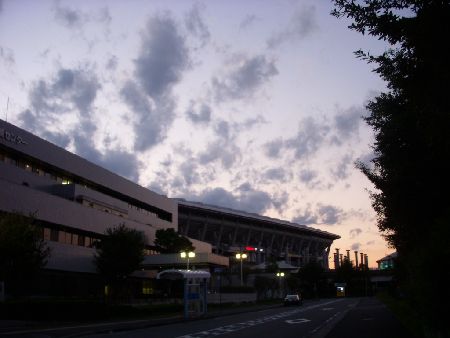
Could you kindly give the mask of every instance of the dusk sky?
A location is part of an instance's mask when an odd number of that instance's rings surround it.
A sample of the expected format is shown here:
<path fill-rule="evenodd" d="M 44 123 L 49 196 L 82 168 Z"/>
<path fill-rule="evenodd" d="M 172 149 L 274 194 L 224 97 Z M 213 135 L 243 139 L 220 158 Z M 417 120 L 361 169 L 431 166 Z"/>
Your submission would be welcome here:
<path fill-rule="evenodd" d="M 340 235 L 332 248 L 358 250 L 368 254 L 370 266 L 376 266 L 376 260 L 392 252 L 378 231 L 368 192 L 374 187 L 355 167 L 355 161 L 369 162 L 372 157 L 373 132 L 361 118 L 366 115 L 365 103 L 385 89 L 385 84 L 373 71 L 373 66 L 355 58 L 353 52 L 360 49 L 377 54 L 389 47 L 385 43 L 349 30 L 348 21 L 331 17 L 332 3 L 326 0 L 167 1 L 107 0 L 85 1 L 0 0 L 0 118 L 14 124 L 156 192 L 169 196 L 247 211 L 306 225 Z"/>

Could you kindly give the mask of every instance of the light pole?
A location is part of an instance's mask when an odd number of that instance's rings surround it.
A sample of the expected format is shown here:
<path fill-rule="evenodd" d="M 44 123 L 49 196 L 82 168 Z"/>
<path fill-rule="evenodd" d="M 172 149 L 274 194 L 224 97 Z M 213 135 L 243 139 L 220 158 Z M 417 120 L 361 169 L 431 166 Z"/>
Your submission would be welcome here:
<path fill-rule="evenodd" d="M 236 255 L 236 259 L 240 260 L 240 276 L 241 286 L 243 286 L 243 274 L 242 261 L 247 258 L 247 254 L 243 253 L 237 253 Z"/>
<path fill-rule="evenodd" d="M 284 272 L 277 272 L 276 275 L 279 279 L 279 287 L 281 293 L 282 291 L 282 278 L 284 278 L 285 274 Z M 282 293 L 281 296 L 282 297 L 283 297 Z"/>
<path fill-rule="evenodd" d="M 189 260 L 190 258 L 194 258 L 195 256 L 195 252 L 181 252 L 180 255 L 182 259 L 187 258 L 187 266 L 186 270 L 189 270 Z"/>

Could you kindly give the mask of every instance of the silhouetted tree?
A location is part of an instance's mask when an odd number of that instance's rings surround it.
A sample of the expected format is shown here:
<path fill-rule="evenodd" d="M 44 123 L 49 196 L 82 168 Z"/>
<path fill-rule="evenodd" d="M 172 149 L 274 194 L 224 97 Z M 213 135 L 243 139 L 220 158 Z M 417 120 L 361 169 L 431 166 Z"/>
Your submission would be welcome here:
<path fill-rule="evenodd" d="M 370 164 L 359 163 L 359 167 L 377 189 L 371 193 L 372 203 L 378 217 L 378 227 L 385 235 L 390 244 L 397 249 L 399 261 L 404 268 L 404 285 L 428 324 L 443 332 L 447 330 L 447 319 L 443 311 L 436 306 L 436 299 L 443 299 L 442 304 L 449 301 L 449 289 L 443 272 L 449 270 L 450 247 L 447 243 L 449 234 L 450 216 L 449 180 L 450 162 L 444 159 L 450 152 L 450 138 L 448 134 L 450 123 L 450 101 L 448 97 L 448 88 L 450 81 L 450 63 L 448 55 L 444 50 L 445 41 L 450 41 L 450 1 L 422 0 L 368 0 L 356 2 L 349 0 L 334 0 L 335 8 L 333 15 L 352 19 L 351 29 L 374 36 L 389 43 L 391 48 L 382 54 L 374 56 L 362 51 L 355 52 L 357 56 L 376 65 L 375 71 L 386 81 L 388 90 L 375 98 L 367 105 L 370 115 L 364 119 L 375 131 L 374 158 Z"/>
<path fill-rule="evenodd" d="M 187 238 L 179 234 L 172 228 L 168 228 L 166 229 L 160 229 L 156 231 L 154 244 L 159 252 L 164 253 L 178 253 L 182 251 L 194 251 L 195 247 L 193 246 L 191 241 Z"/>
<path fill-rule="evenodd" d="M 298 275 L 300 279 L 303 291 L 305 297 L 314 297 L 318 295 L 319 286 L 323 278 L 324 269 L 319 263 L 313 260 L 308 263 L 299 270 Z"/>
<path fill-rule="evenodd" d="M 43 239 L 42 230 L 33 224 L 34 220 L 33 216 L 27 217 L 18 213 L 0 213 L 0 281 L 5 281 L 5 289 L 7 293 L 16 296 L 26 293 L 39 270 L 46 265 L 50 250 Z"/>
<path fill-rule="evenodd" d="M 146 239 L 144 233 L 136 230 L 128 228 L 123 224 L 119 226 L 107 229 L 103 238 L 96 245 L 96 254 L 94 260 L 98 271 L 104 278 L 109 287 L 113 298 L 119 295 L 123 290 L 126 285 L 126 280 L 134 271 L 138 270 L 144 258 L 144 252 Z"/>

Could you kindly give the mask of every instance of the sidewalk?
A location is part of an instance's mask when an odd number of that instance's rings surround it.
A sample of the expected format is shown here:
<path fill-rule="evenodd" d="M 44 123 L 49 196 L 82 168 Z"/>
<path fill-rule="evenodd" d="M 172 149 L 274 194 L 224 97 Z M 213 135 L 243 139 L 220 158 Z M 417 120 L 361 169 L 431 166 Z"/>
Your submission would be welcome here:
<path fill-rule="evenodd" d="M 137 329 L 171 324 L 185 321 L 182 313 L 145 319 L 133 320 L 114 320 L 102 322 L 92 322 L 88 323 L 72 322 L 58 323 L 9 320 L 0 320 L 0 338 L 7 337 L 75 337 L 85 335 L 91 333 L 98 333 L 116 331 L 123 331 L 133 329 Z M 201 317 L 188 319 L 189 321 L 208 318 L 214 318 L 216 317 L 263 310 L 283 306 L 280 304 L 260 305 L 256 304 L 254 305 L 246 305 L 241 307 L 225 308 L 216 307 L 208 310 L 207 314 Z"/>

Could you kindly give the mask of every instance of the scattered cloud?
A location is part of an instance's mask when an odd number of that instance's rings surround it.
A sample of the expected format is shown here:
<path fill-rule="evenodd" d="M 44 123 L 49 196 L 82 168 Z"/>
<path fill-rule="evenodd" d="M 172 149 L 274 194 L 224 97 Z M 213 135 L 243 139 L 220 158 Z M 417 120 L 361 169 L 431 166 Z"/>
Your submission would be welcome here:
<path fill-rule="evenodd" d="M 270 49 L 274 49 L 285 43 L 304 39 L 315 31 L 318 27 L 316 20 L 316 8 L 312 6 L 307 7 L 305 6 L 296 10 L 290 20 L 286 28 L 275 33 L 267 40 L 267 47 Z"/>
<path fill-rule="evenodd" d="M 351 238 L 353 239 L 354 238 L 358 236 L 362 233 L 362 229 L 360 228 L 353 228 L 355 229 L 351 229 L 349 233 Z"/>
<path fill-rule="evenodd" d="M 239 25 L 240 30 L 241 29 L 245 29 L 251 26 L 257 19 L 256 15 L 252 14 L 247 14 L 249 15 L 246 15 L 244 19 L 243 19 Z"/>
<path fill-rule="evenodd" d="M 277 167 L 279 168 L 274 168 L 268 169 L 264 172 L 262 174 L 262 179 L 266 181 L 271 181 L 284 182 L 288 181 L 291 177 L 291 176 L 290 172 L 285 169 L 281 167 Z"/>
<path fill-rule="evenodd" d="M 334 118 L 334 123 L 333 127 L 336 134 L 332 138 L 331 142 L 340 145 L 345 141 L 348 140 L 353 136 L 358 134 L 359 127 L 363 121 L 362 117 L 364 113 L 365 109 L 361 107 L 352 107 L 342 112 L 339 112 Z"/>
<path fill-rule="evenodd" d="M 373 240 L 371 240 L 367 242 L 366 245 L 374 245 L 375 243 L 375 241 Z"/>
<path fill-rule="evenodd" d="M 361 243 L 357 242 L 358 243 L 353 243 L 351 246 L 351 250 L 355 251 L 359 251 L 361 246 Z"/>
<path fill-rule="evenodd" d="M 0 46 L 0 61 L 8 68 L 12 67 L 15 63 L 14 51 L 9 48 L 4 47 Z M 1 7 L 1 2 L 0 5 Z"/>
<path fill-rule="evenodd" d="M 285 147 L 289 149 L 294 149 L 295 159 L 302 159 L 307 158 L 315 154 L 319 150 L 321 146 L 325 141 L 327 135 L 329 131 L 329 127 L 325 124 L 321 124 L 312 117 L 308 115 L 308 117 L 302 119 L 299 125 L 299 129 L 297 135 L 293 138 L 285 140 Z"/>
<path fill-rule="evenodd" d="M 199 3 L 195 3 L 191 10 L 185 15 L 185 25 L 188 32 L 193 36 L 199 39 L 200 43 L 200 48 L 205 46 L 209 42 L 210 38 L 210 33 L 208 28 L 204 22 L 202 15 L 202 11 L 204 11 L 206 7 L 204 4 Z"/>
<path fill-rule="evenodd" d="M 198 106 L 192 101 L 191 101 L 189 106 L 185 113 L 185 114 L 190 121 L 195 124 L 208 124 L 211 120 L 212 109 L 211 108 L 208 104 L 202 103 Z"/>
<path fill-rule="evenodd" d="M 278 158 L 280 157 L 280 153 L 283 148 L 284 144 L 284 141 L 280 138 L 273 140 L 264 144 L 263 147 L 264 152 L 267 157 L 272 158 Z"/>
<path fill-rule="evenodd" d="M 269 60 L 263 55 L 259 55 L 252 57 L 235 56 L 230 64 L 230 68 L 227 74 L 220 79 L 216 77 L 213 78 L 212 85 L 216 101 L 221 102 L 229 99 L 234 100 L 251 98 L 255 93 L 258 90 L 273 77 L 278 74 L 278 71 L 273 60 Z"/>
<path fill-rule="evenodd" d="M 293 222 L 307 225 L 311 224 L 315 224 L 332 225 L 339 224 L 346 216 L 345 212 L 340 208 L 330 205 L 324 205 L 319 202 L 313 210 L 309 204 L 302 210 L 297 210 L 297 216 L 293 217 Z"/>
<path fill-rule="evenodd" d="M 355 167 L 354 166 L 354 162 L 351 154 L 347 154 L 330 170 L 332 176 L 335 180 L 340 181 L 347 179 L 350 175 L 350 170 Z"/>

